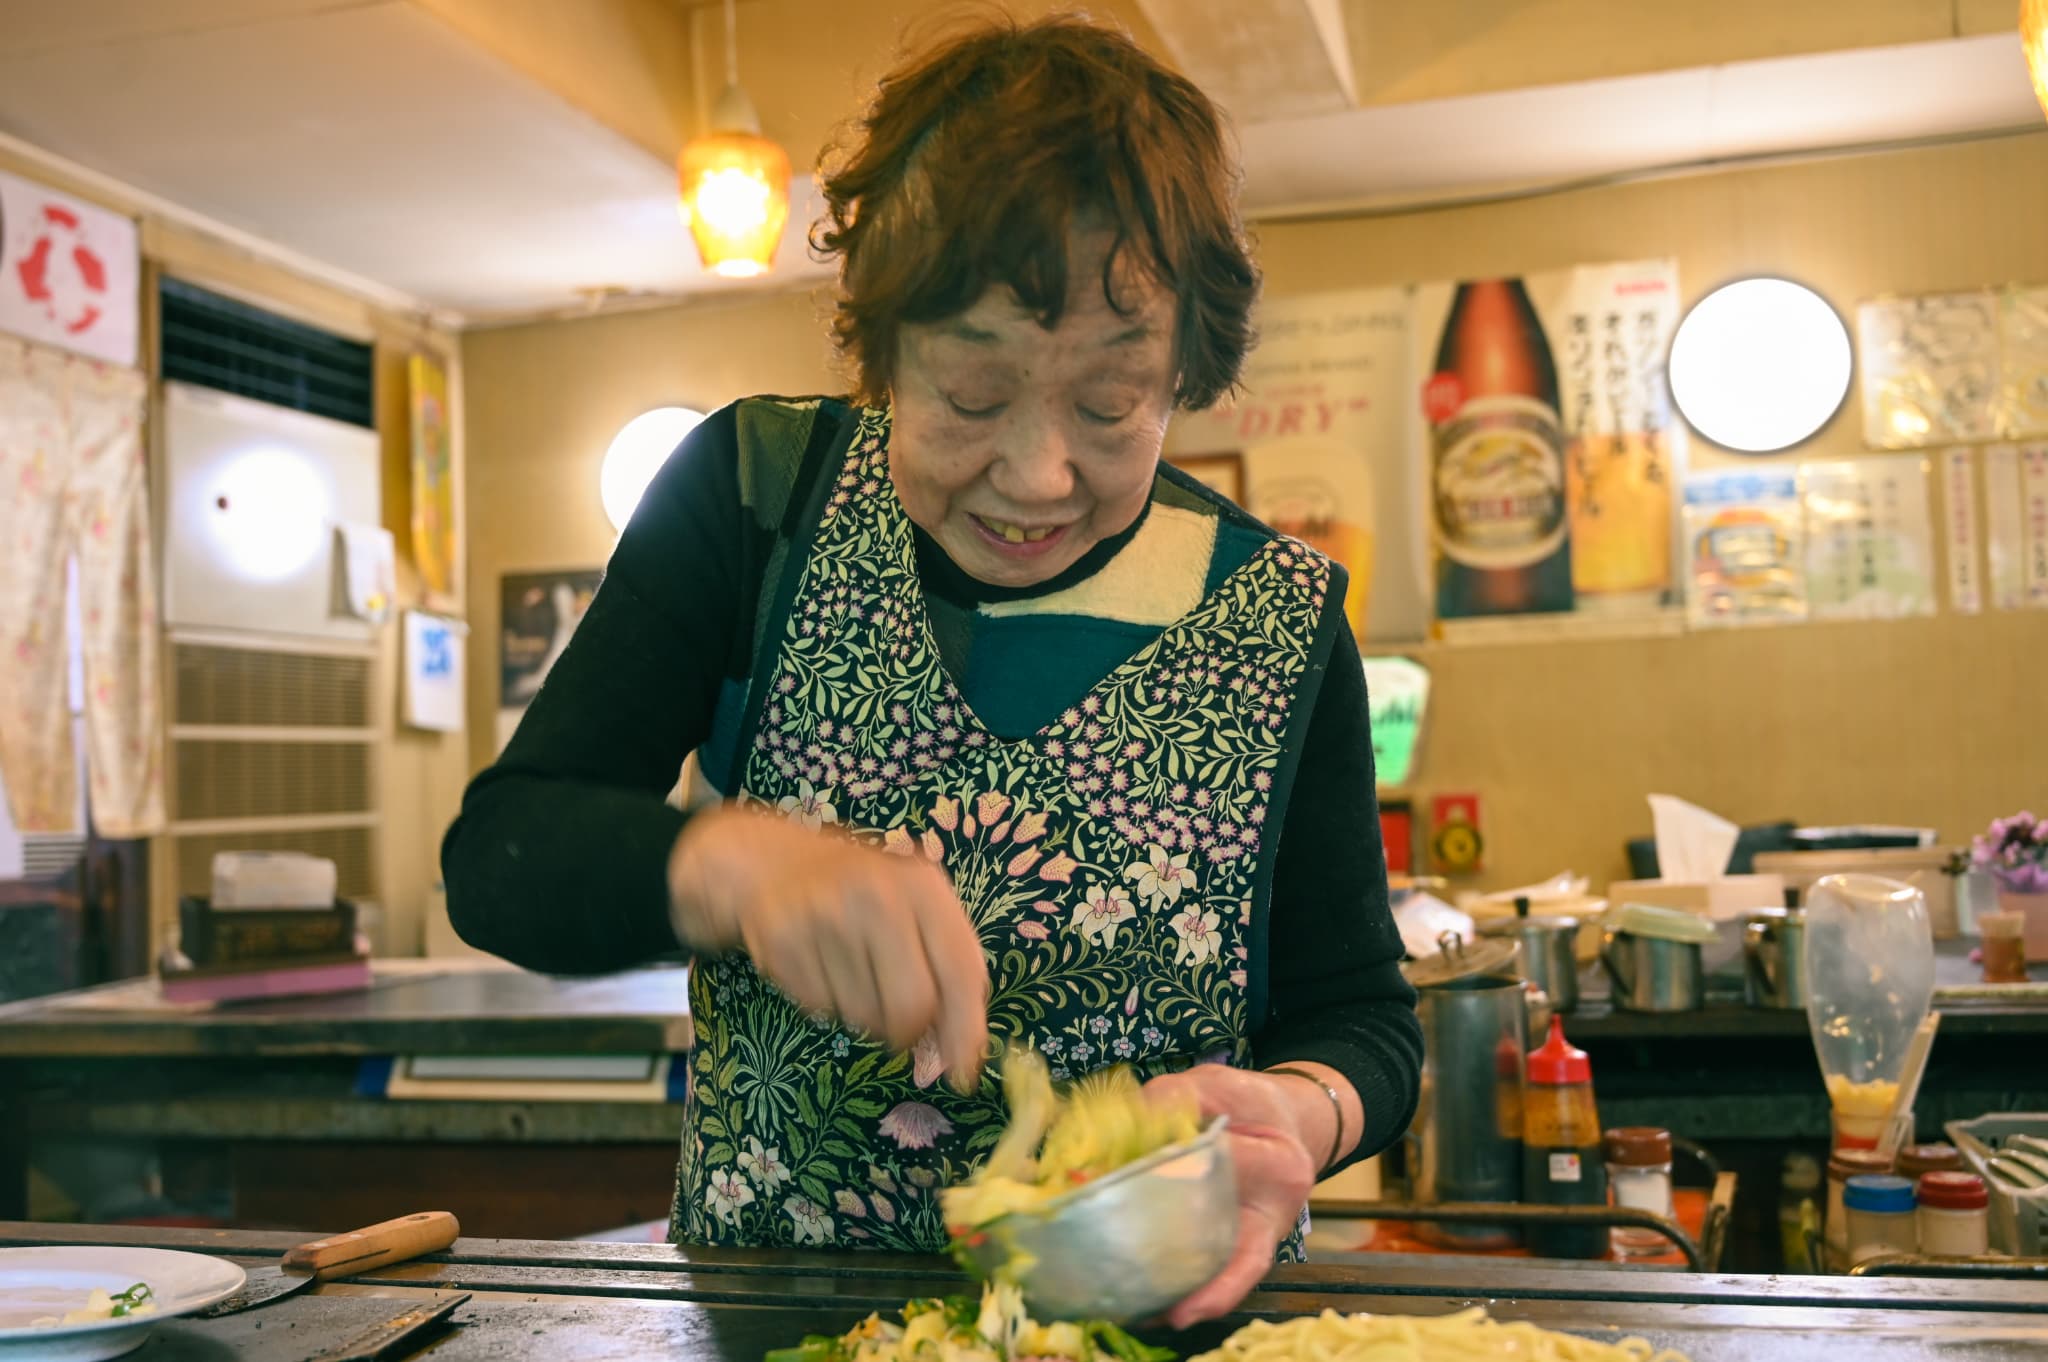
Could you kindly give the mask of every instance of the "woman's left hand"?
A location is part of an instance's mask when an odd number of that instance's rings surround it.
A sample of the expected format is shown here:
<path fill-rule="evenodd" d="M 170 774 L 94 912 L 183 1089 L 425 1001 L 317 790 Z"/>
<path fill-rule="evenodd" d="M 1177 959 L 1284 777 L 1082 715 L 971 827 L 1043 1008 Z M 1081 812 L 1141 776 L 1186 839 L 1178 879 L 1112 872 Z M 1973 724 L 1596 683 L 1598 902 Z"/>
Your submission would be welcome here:
<path fill-rule="evenodd" d="M 1280 1242 L 1295 1229 L 1317 1178 L 1318 1155 L 1311 1152 L 1298 1088 L 1304 1088 L 1320 1102 L 1327 1100 L 1300 1079 L 1203 1063 L 1183 1072 L 1156 1077 L 1144 1086 L 1153 1100 L 1196 1103 L 1204 1120 L 1226 1114 L 1230 1119 L 1227 1136 L 1236 1168 L 1239 1220 L 1235 1251 L 1223 1271 L 1168 1312 L 1167 1321 L 1176 1330 L 1229 1313 L 1256 1287 L 1272 1266 Z"/>

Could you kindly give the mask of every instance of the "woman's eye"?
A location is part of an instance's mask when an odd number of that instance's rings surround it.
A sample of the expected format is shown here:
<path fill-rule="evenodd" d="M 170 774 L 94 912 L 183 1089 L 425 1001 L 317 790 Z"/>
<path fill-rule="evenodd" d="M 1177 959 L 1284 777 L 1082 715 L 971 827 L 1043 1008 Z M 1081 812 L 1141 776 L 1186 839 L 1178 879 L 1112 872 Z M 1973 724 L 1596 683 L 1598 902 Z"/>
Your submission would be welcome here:
<path fill-rule="evenodd" d="M 1112 413 L 1100 411 L 1086 407 L 1082 407 L 1078 409 L 1083 419 L 1094 424 L 1109 426 L 1120 424 L 1130 416 L 1129 409 Z"/>
<path fill-rule="evenodd" d="M 988 419 L 1000 413 L 1006 404 L 998 402 L 980 406 L 971 405 L 949 396 L 946 400 L 953 413 L 968 419 Z"/>

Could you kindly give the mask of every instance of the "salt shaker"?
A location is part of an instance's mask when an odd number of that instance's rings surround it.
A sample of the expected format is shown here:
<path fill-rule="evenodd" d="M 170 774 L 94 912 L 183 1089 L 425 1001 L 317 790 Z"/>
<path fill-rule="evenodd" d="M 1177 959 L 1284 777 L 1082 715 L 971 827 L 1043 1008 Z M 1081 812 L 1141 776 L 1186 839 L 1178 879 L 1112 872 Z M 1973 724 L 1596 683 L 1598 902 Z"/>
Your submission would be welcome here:
<path fill-rule="evenodd" d="M 1604 1138 L 1604 1154 L 1613 1204 L 1669 1218 L 1673 1217 L 1672 1144 L 1669 1131 L 1650 1127 L 1626 1127 L 1607 1131 Z M 1669 1239 L 1654 1230 L 1636 1227 L 1616 1227 L 1611 1234 L 1614 1255 L 1621 1260 L 1658 1256 L 1671 1250 Z"/>

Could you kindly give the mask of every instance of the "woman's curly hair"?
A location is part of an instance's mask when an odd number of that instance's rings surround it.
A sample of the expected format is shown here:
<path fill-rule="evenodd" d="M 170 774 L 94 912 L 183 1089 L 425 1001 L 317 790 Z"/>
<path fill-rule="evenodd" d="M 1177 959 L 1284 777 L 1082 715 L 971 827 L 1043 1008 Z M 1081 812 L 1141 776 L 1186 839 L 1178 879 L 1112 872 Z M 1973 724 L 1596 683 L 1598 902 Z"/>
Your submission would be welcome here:
<path fill-rule="evenodd" d="M 853 363 L 862 399 L 884 403 L 891 388 L 901 326 L 957 316 L 993 285 L 1005 285 L 1048 328 L 1057 324 L 1067 298 L 1069 237 L 1077 230 L 1107 229 L 1113 244 L 1102 270 L 1105 297 L 1122 312 L 1118 284 L 1139 269 L 1177 298 L 1175 398 L 1184 409 L 1203 409 L 1233 389 L 1252 338 L 1250 314 L 1260 284 L 1237 208 L 1238 172 L 1215 105 L 1197 88 L 1119 32 L 1072 16 L 1026 23 L 997 22 L 954 38 L 889 73 L 841 151 L 825 155 L 819 168 L 829 212 L 812 230 L 812 247 L 841 266 L 834 330 L 839 349 Z"/>

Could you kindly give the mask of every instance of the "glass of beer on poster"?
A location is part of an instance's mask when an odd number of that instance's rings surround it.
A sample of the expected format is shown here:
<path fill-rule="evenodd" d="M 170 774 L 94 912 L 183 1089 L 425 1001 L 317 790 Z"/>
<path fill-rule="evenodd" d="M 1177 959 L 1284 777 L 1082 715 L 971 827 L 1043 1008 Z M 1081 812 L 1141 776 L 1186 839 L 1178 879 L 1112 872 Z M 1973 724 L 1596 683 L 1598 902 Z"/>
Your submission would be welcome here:
<path fill-rule="evenodd" d="M 1314 476 L 1279 477 L 1260 486 L 1255 513 L 1278 531 L 1303 541 L 1343 566 L 1349 579 L 1345 603 L 1346 619 L 1355 637 L 1365 637 L 1367 608 L 1372 586 L 1374 543 L 1370 505 L 1343 505 L 1337 488 Z M 1341 447 L 1318 451 L 1299 451 L 1311 458 L 1319 457 L 1333 462 L 1345 456 Z"/>

